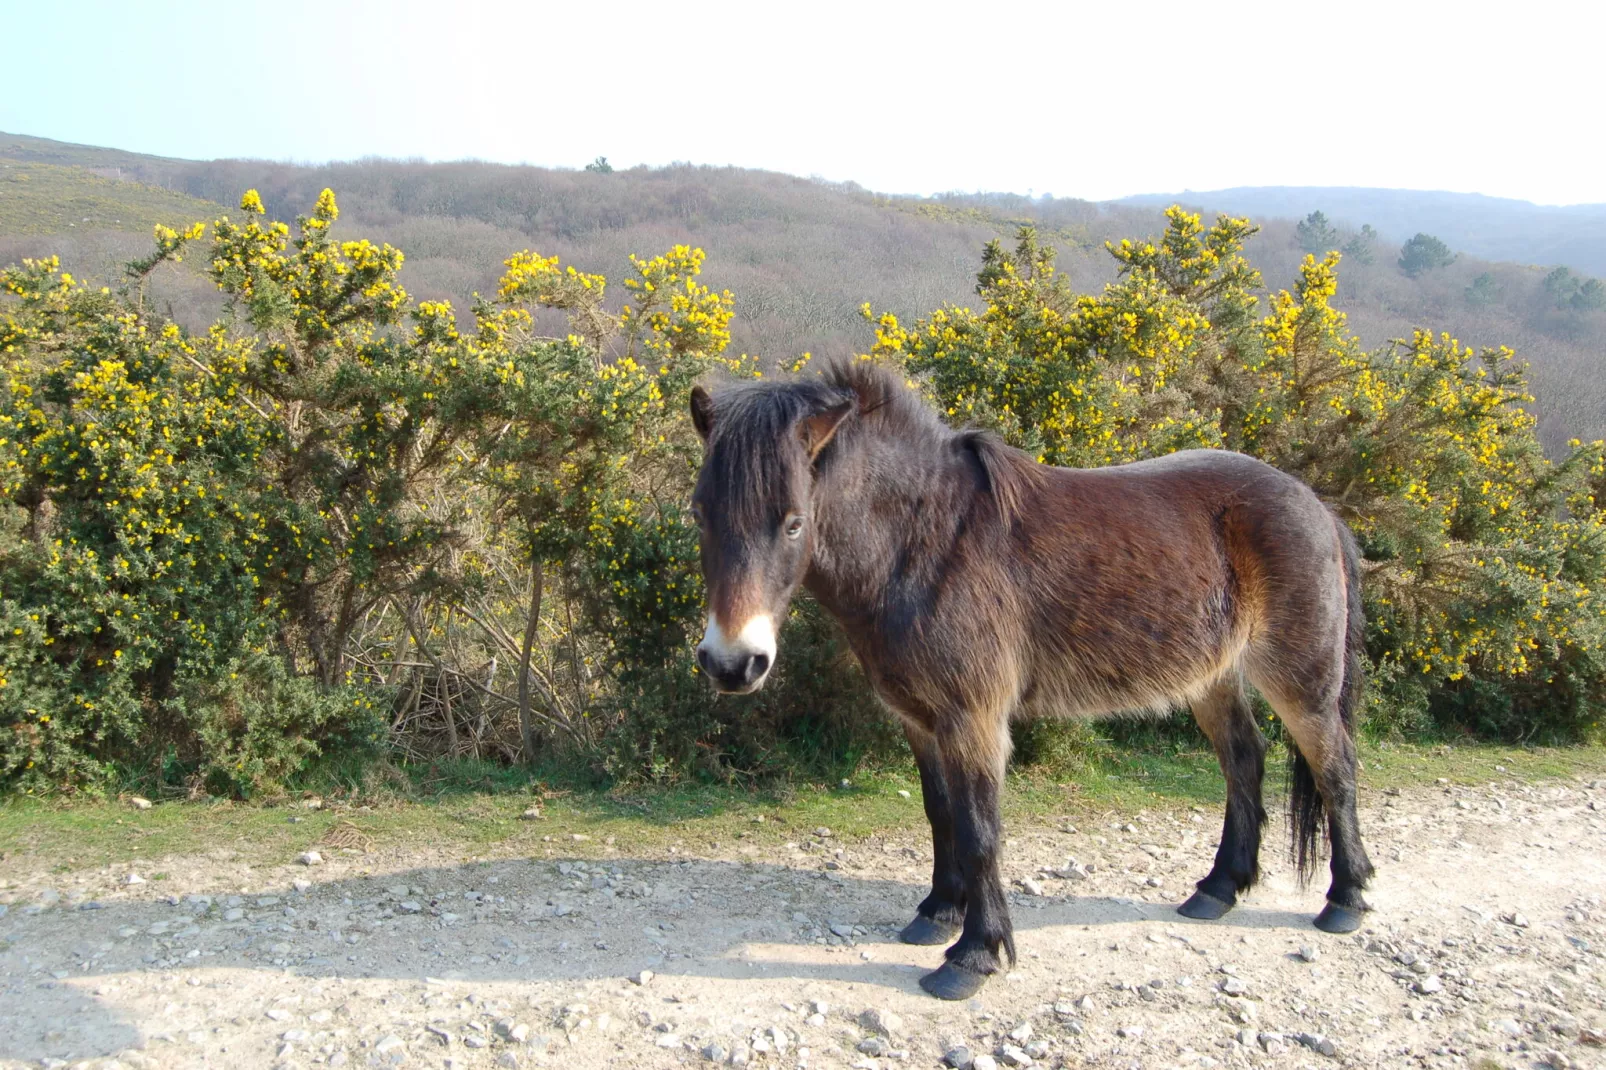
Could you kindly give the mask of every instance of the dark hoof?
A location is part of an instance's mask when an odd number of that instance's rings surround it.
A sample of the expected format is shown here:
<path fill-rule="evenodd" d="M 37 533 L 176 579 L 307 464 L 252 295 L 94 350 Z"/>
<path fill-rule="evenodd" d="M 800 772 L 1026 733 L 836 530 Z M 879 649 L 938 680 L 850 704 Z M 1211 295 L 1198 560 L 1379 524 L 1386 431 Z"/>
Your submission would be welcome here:
<path fill-rule="evenodd" d="M 960 968 L 949 961 L 936 970 L 923 976 L 919 982 L 920 986 L 931 995 L 943 1000 L 956 1001 L 968 999 L 981 989 L 987 980 L 987 976 Z"/>
<path fill-rule="evenodd" d="M 1363 910 L 1343 906 L 1329 902 L 1314 920 L 1315 928 L 1325 932 L 1335 934 L 1343 934 L 1353 932 L 1360 928 L 1363 920 Z"/>
<path fill-rule="evenodd" d="M 958 932 L 958 927 L 943 924 L 932 918 L 918 914 L 900 933 L 900 940 L 907 944 L 927 946 L 948 944 Z"/>
<path fill-rule="evenodd" d="M 1217 898 L 1202 891 L 1196 891 L 1186 902 L 1177 907 L 1178 914 L 1195 920 L 1210 921 L 1219 919 L 1225 915 L 1233 908 L 1234 904 Z"/>

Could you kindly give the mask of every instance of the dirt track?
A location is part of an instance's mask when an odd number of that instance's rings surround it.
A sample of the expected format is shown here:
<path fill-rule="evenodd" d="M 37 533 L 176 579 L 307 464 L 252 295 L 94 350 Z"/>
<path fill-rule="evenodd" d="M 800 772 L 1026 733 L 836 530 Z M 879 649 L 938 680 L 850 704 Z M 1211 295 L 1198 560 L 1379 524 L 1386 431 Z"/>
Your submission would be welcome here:
<path fill-rule="evenodd" d="M 191 1066 L 662 1066 L 706 1064 L 711 1056 L 754 1066 L 935 1066 L 957 1045 L 1006 1065 L 1147 1067 L 1278 1066 L 1606 1066 L 1606 906 L 1606 782 L 1569 780 L 1365 796 L 1362 824 L 1379 871 L 1370 926 L 1352 937 L 1328 937 L 1309 927 L 1321 895 L 1291 886 L 1278 825 L 1269 830 L 1266 882 L 1222 923 L 1189 923 L 1171 910 L 1208 867 L 1218 828 L 1217 812 L 1133 813 L 1088 828 L 1013 828 L 1006 855 L 1021 962 L 967 1004 L 941 1004 L 919 993 L 915 979 L 940 961 L 940 949 L 901 946 L 893 937 L 923 893 L 929 848 L 912 833 L 844 845 L 828 834 L 777 847 L 722 846 L 701 857 L 633 858 L 623 843 L 577 863 L 555 842 L 550 859 L 500 858 L 464 865 L 432 853 L 325 849 L 324 865 L 248 866 L 226 853 L 141 864 L 168 873 L 166 881 L 128 884 L 129 867 L 50 875 L 48 859 L 14 858 L 0 865 L 0 1065 Z M 1072 857 L 1093 868 L 1084 880 L 1043 876 Z"/>

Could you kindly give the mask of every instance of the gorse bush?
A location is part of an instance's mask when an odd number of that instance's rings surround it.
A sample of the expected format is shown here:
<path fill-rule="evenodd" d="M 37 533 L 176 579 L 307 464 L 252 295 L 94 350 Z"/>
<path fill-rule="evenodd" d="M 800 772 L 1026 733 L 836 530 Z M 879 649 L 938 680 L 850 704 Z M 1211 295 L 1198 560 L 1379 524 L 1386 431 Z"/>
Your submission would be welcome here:
<path fill-rule="evenodd" d="M 447 302 L 414 302 L 399 284 L 400 250 L 335 236 L 338 207 L 328 191 L 295 227 L 267 221 L 254 191 L 211 229 L 203 269 L 226 300 L 226 317 L 206 332 L 185 332 L 146 305 L 146 280 L 200 247 L 206 228 L 158 229 L 155 247 L 117 291 L 85 285 L 48 260 L 0 270 L 0 781 L 25 791 L 92 789 L 129 774 L 175 791 L 247 795 L 275 789 L 321 755 L 361 753 L 562 761 L 607 778 L 819 774 L 895 743 L 833 625 L 806 599 L 794 607 L 774 680 L 756 697 L 715 700 L 693 667 L 702 606 L 695 531 L 683 512 L 700 453 L 683 408 L 695 378 L 760 373 L 753 360 L 725 356 L 735 299 L 699 283 L 704 254 L 684 246 L 632 263 L 622 301 L 605 280 L 527 250 L 511 256 L 496 290 L 462 318 Z M 941 308 L 909 329 L 883 315 L 872 357 L 902 362 L 956 422 L 986 423 L 1049 463 L 1098 466 L 1193 446 L 1244 449 L 1308 480 L 1355 526 L 1367 549 L 1376 725 L 1403 733 L 1462 728 L 1512 737 L 1575 737 L 1595 722 L 1602 697 L 1603 464 L 1598 444 L 1551 464 L 1537 448 L 1520 373 L 1508 351 L 1475 354 L 1427 332 L 1382 351 L 1363 352 L 1332 305 L 1338 254 L 1306 260 L 1298 287 L 1260 307 L 1260 278 L 1241 255 L 1252 226 L 1173 213 L 1163 239 L 1112 245 L 1121 276 L 1098 295 L 1073 294 L 1029 229 L 1012 252 L 990 244 L 978 280 L 984 308 Z"/>
<path fill-rule="evenodd" d="M 1511 738 L 1575 738 L 1597 724 L 1606 689 L 1602 658 L 1606 635 L 1606 517 L 1599 511 L 1603 446 L 1579 444 L 1554 464 L 1539 448 L 1520 367 L 1509 350 L 1472 351 L 1426 331 L 1378 351 L 1364 351 L 1333 307 L 1339 253 L 1307 257 L 1294 292 L 1280 292 L 1261 310 L 1258 275 L 1241 254 L 1252 225 L 1226 216 L 1209 226 L 1174 208 L 1160 240 L 1113 245 L 1121 276 L 1098 295 L 1075 295 L 1053 270 L 1053 256 L 1027 227 L 1013 252 L 989 245 L 978 289 L 985 309 L 947 308 L 906 329 L 891 315 L 879 317 L 876 351 L 922 377 L 951 417 L 995 427 L 1012 441 L 1052 464 L 1099 465 L 1195 447 L 1233 449 L 1253 454 L 1311 484 L 1355 530 L 1365 548 L 1370 652 L 1375 663 L 1374 726 L 1404 730 L 1464 728 Z"/>

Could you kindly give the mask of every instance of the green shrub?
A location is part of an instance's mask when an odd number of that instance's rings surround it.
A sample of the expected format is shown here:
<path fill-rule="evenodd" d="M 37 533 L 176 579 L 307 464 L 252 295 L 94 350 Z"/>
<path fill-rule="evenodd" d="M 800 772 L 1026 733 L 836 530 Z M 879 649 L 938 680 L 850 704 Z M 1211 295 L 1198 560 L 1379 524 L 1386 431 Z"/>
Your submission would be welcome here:
<path fill-rule="evenodd" d="M 1295 290 L 1274 294 L 1262 313 L 1259 276 L 1241 252 L 1254 227 L 1225 216 L 1209 227 L 1194 215 L 1172 208 L 1166 232 L 1156 241 L 1112 244 L 1120 275 L 1099 294 L 1074 294 L 1028 227 L 1012 253 L 990 245 L 978 281 L 985 308 L 945 307 L 908 329 L 890 314 L 879 318 L 876 353 L 905 365 L 955 421 L 983 423 L 1049 463 L 1095 466 L 1201 447 L 1245 451 L 1301 478 L 1326 499 L 1355 531 L 1364 550 L 1375 732 L 1471 732 L 1507 739 L 1578 739 L 1596 730 L 1606 701 L 1606 524 L 1602 443 L 1579 444 L 1554 463 L 1540 449 L 1521 366 L 1509 350 L 1474 351 L 1428 331 L 1366 352 L 1333 306 L 1340 254 L 1306 258 Z"/>

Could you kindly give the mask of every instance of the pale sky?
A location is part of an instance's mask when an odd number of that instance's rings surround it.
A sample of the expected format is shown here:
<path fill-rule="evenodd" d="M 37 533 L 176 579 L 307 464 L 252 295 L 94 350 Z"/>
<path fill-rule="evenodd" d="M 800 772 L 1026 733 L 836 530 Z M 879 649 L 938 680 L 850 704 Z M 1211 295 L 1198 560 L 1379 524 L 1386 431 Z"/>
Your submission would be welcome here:
<path fill-rule="evenodd" d="M 601 153 L 618 167 L 679 161 L 747 166 L 849 181 L 884 192 L 1009 191 L 1092 198 L 1249 185 L 1355 185 L 1476 192 L 1556 204 L 1606 201 L 1606 166 L 1599 88 L 1606 6 L 1586 1 L 1505 3 L 1231 3 L 1110 0 L 1098 4 L 747 2 L 452 2 L 0 0 L 7 84 L 0 96 L 0 130 L 187 158 L 242 156 L 311 162 L 372 156 L 486 160 L 578 167 Z"/>

